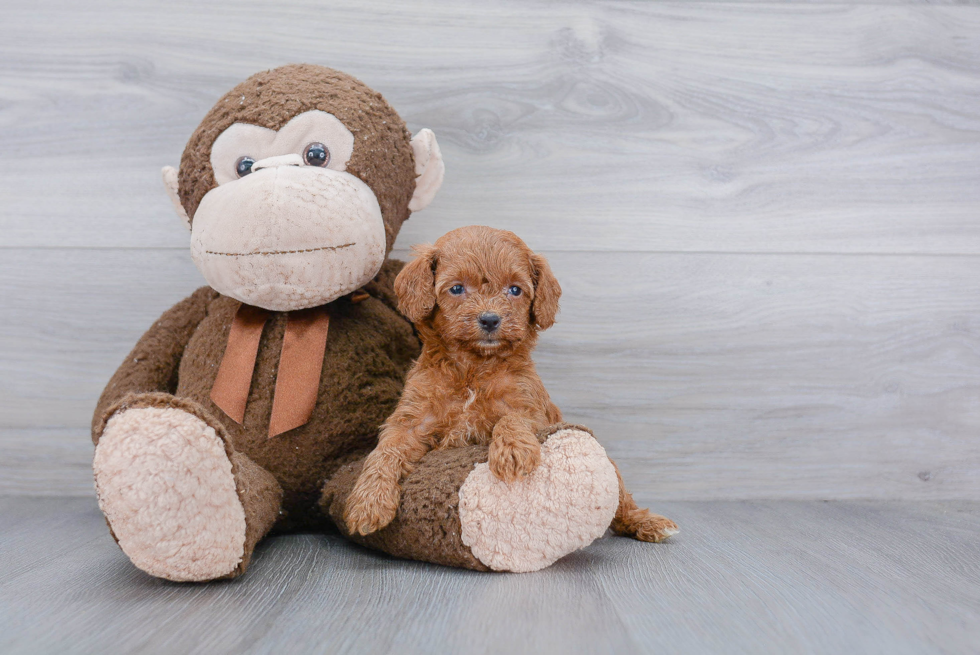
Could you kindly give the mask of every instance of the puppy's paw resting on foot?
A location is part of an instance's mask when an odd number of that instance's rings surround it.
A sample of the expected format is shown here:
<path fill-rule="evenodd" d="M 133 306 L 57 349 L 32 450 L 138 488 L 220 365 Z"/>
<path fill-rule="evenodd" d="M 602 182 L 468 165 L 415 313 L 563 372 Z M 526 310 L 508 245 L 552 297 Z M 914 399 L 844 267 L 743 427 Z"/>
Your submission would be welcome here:
<path fill-rule="evenodd" d="M 479 560 L 494 570 L 524 572 L 542 569 L 565 555 L 588 545 L 603 534 L 614 517 L 618 503 L 618 481 L 615 469 L 600 444 L 587 431 L 565 427 L 551 434 L 540 448 L 540 463 L 528 476 L 507 484 L 493 474 L 489 464 L 480 464 L 475 467 L 459 490 L 459 512 L 463 542 Z"/>
<path fill-rule="evenodd" d="M 196 416 L 175 407 L 139 407 L 120 411 L 110 418 L 97 446 L 94 459 L 95 482 L 100 506 L 121 548 L 136 566 L 154 576 L 176 581 L 203 581 L 231 575 L 243 560 L 246 538 L 246 516 L 236 489 L 236 482 L 224 443 L 213 428 Z"/>
<path fill-rule="evenodd" d="M 358 480 L 347 501 L 344 518 L 349 533 L 365 536 L 383 528 L 393 521 L 397 513 L 400 497 L 398 482 L 392 484 L 367 471 Z"/>
<path fill-rule="evenodd" d="M 525 434 L 516 434 L 494 439 L 489 446 L 488 459 L 488 465 L 491 472 L 499 479 L 510 484 L 532 473 L 541 462 L 541 446 L 533 434 L 529 432 Z"/>
<path fill-rule="evenodd" d="M 611 525 L 612 530 L 620 535 L 634 538 L 641 541 L 659 543 L 679 532 L 679 528 L 674 522 L 667 518 L 659 515 L 653 514 L 646 509 L 637 509 L 627 512 L 625 516 L 616 518 Z"/>

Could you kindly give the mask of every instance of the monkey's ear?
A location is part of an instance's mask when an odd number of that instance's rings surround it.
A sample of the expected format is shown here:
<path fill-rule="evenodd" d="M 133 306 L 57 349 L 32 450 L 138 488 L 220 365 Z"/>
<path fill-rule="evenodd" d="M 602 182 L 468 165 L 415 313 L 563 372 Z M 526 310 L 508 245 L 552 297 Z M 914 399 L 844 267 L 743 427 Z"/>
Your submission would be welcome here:
<path fill-rule="evenodd" d="M 394 282 L 394 287 L 398 300 L 398 309 L 414 323 L 418 324 L 425 320 L 435 308 L 436 298 L 434 285 L 435 279 L 434 271 L 436 261 L 437 249 L 430 245 L 417 245 L 412 248 L 417 254 L 416 258 L 405 266 L 397 276 Z"/>
<path fill-rule="evenodd" d="M 416 183 L 414 192 L 408 206 L 411 211 L 418 211 L 428 206 L 441 186 L 444 176 L 445 168 L 440 149 L 433 132 L 426 128 L 419 131 L 411 140 L 415 163 Z"/>
<path fill-rule="evenodd" d="M 535 277 L 535 292 L 531 308 L 531 317 L 537 328 L 543 330 L 550 328 L 554 324 L 559 308 L 559 299 L 561 295 L 561 288 L 547 261 L 541 254 L 531 254 L 531 262 Z"/>
<path fill-rule="evenodd" d="M 188 230 L 191 230 L 191 221 L 181 203 L 178 192 L 178 170 L 171 166 L 167 166 L 162 169 L 163 181 L 168 194 L 176 212 L 181 219 Z"/>

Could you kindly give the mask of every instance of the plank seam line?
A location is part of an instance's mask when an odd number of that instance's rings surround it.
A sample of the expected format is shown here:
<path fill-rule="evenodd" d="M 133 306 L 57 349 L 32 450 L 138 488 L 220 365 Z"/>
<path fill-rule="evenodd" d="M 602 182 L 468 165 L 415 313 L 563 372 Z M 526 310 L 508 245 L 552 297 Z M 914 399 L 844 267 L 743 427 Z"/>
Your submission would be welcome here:
<path fill-rule="evenodd" d="M 975 258 L 980 257 L 980 253 L 948 252 L 883 252 L 861 251 L 843 252 L 821 251 L 735 251 L 713 250 L 606 250 L 547 249 L 537 250 L 546 254 L 568 254 L 617 255 L 626 254 L 649 255 L 694 255 L 765 256 L 802 256 L 825 257 L 942 257 Z M 133 251 L 156 252 L 189 252 L 187 247 L 152 247 L 130 246 L 113 247 L 97 246 L 6 246 L 0 245 L 0 251 Z M 410 249 L 397 247 L 392 252 L 399 254 L 408 254 Z"/>

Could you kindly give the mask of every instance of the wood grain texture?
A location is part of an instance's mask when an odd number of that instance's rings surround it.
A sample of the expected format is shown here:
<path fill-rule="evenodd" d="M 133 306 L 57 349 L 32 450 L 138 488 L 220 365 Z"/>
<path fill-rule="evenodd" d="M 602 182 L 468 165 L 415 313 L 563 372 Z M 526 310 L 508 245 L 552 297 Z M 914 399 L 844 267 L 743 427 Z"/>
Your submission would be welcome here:
<path fill-rule="evenodd" d="M 324 63 L 351 72 L 386 94 L 414 129 L 433 127 L 448 162 L 446 184 L 435 204 L 407 225 L 402 247 L 468 223 L 489 223 L 525 234 L 534 247 L 567 250 L 980 253 L 980 184 L 980 11 L 975 7 L 813 5 L 808 4 L 439 2 L 419 4 L 298 0 L 286 6 L 266 1 L 222 3 L 119 1 L 90 3 L 6 2 L 0 34 L 0 137 L 6 155 L 0 160 L 0 244 L 5 246 L 186 247 L 158 178 L 161 165 L 177 164 L 182 146 L 203 114 L 228 88 L 255 71 L 293 61 Z"/>
<path fill-rule="evenodd" d="M 679 522 L 682 532 L 661 546 L 610 536 L 536 574 L 484 574 L 391 559 L 352 545 L 335 536 L 305 535 L 272 538 L 260 545 L 247 576 L 231 582 L 181 585 L 154 579 L 134 569 L 112 540 L 92 499 L 0 498 L 0 558 L 0 649 L 5 653 L 308 653 L 827 653 L 975 653 L 980 633 L 980 503 L 765 502 L 674 502 L 655 507 Z"/>
<path fill-rule="evenodd" d="M 976 299 L 980 296 L 976 257 L 714 254 L 574 253 L 547 253 L 565 292 L 557 325 L 545 333 L 535 357 L 546 385 L 568 420 L 590 425 L 621 466 L 632 487 L 664 498 L 976 498 L 980 450 L 980 350 Z M 92 410 L 104 384 L 143 331 L 167 308 L 202 283 L 187 254 L 170 250 L 12 250 L 0 265 L 0 302 L 11 319 L 0 326 L 0 451 L 0 491 L 15 493 L 88 493 L 91 487 L 87 430 Z M 39 461 L 31 471 L 32 451 Z"/>
<path fill-rule="evenodd" d="M 398 252 L 463 224 L 479 223 L 512 229 L 551 258 L 565 290 L 564 313 L 536 356 L 546 383 L 568 418 L 594 427 L 634 488 L 659 498 L 980 498 L 980 355 L 977 268 L 980 244 L 980 7 L 925 3 L 583 2 L 336 2 L 247 0 L 213 3 L 112 0 L 85 2 L 6 2 L 0 28 L 0 396 L 0 494 L 89 494 L 88 419 L 102 386 L 139 336 L 161 312 L 202 283 L 187 254 L 187 237 L 161 188 L 159 167 L 177 163 L 185 140 L 217 97 L 256 70 L 294 61 L 320 62 L 351 72 L 386 94 L 414 130 L 431 126 L 439 136 L 448 167 L 446 184 L 432 206 L 405 224 Z"/>

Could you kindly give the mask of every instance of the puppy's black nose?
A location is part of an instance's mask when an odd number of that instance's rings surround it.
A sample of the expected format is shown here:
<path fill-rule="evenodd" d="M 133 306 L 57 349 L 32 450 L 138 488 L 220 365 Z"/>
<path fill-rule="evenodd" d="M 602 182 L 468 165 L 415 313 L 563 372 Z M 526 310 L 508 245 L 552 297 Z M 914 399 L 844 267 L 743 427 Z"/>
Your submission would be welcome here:
<path fill-rule="evenodd" d="M 494 313 L 484 312 L 478 318 L 478 322 L 483 330 L 489 333 L 494 331 L 498 328 L 501 321 L 500 316 Z"/>

